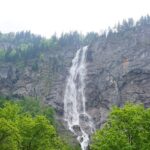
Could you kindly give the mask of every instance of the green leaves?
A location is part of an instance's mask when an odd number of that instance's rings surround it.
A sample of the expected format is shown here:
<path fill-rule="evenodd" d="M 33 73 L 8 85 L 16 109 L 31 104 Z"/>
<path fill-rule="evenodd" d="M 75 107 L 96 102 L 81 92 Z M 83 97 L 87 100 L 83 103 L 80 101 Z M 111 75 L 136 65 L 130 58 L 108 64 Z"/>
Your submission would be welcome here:
<path fill-rule="evenodd" d="M 13 121 L 14 120 L 17 118 L 21 110 L 21 108 L 16 104 L 11 104 L 10 102 L 6 102 L 4 105 L 4 108 L 0 108 L 0 118 L 5 118 L 5 119 Z"/>
<path fill-rule="evenodd" d="M 45 149 L 49 150 L 49 149 L 57 146 L 54 141 L 57 137 L 57 135 L 55 129 L 52 125 L 50 125 L 48 120 L 43 116 L 37 116 L 34 118 L 33 118 L 30 116 L 23 116 L 25 117 L 21 117 L 19 121 L 18 119 L 18 128 L 19 128 L 22 139 L 22 145 L 23 149 L 30 149 L 34 150 L 41 149 Z"/>
<path fill-rule="evenodd" d="M 42 113 L 41 113 L 39 109 L 38 108 L 38 103 L 34 104 L 34 103 L 35 102 L 31 103 L 34 109 L 34 113 L 30 110 L 31 109 L 26 107 L 28 103 L 26 104 L 24 101 L 25 106 L 24 108 L 20 106 L 21 104 L 22 103 L 15 104 L 8 102 L 4 104 L 4 105 L 0 110 L 0 150 L 57 150 L 66 150 L 68 146 L 64 144 L 64 143 L 59 137 L 54 127 L 46 117 L 46 116 L 47 114 L 49 118 L 52 115 L 50 109 L 41 109 Z M 47 113 L 46 114 L 46 115 L 40 115 L 40 113 L 42 114 Z M 25 111 L 29 111 L 26 114 Z M 39 115 L 35 114 L 39 113 Z"/>
<path fill-rule="evenodd" d="M 3 150 L 18 150 L 20 145 L 21 139 L 21 135 L 20 137 L 19 131 L 14 122 L 10 121 L 11 120 L 7 120 L 4 118 L 0 118 L 0 149 Z"/>
<path fill-rule="evenodd" d="M 114 107 L 111 112 L 107 122 L 104 127 L 93 135 L 91 147 L 92 150 L 142 150 L 147 150 L 150 145 L 150 109 L 144 109 L 143 105 L 140 105 L 128 103 L 122 108 Z"/>

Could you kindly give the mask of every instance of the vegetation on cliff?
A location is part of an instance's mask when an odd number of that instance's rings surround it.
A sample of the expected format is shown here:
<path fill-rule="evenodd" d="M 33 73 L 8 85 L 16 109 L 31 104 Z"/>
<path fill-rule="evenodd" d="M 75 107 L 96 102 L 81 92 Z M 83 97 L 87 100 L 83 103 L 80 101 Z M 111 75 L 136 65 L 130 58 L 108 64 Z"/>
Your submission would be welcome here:
<path fill-rule="evenodd" d="M 92 150 L 148 150 L 150 146 L 150 109 L 144 109 L 143 105 L 127 103 L 123 108 L 114 107 L 111 112 L 107 122 L 101 130 L 99 130 L 93 135 L 91 147 Z"/>
<path fill-rule="evenodd" d="M 92 40 L 97 38 L 98 36 L 98 34 L 93 32 L 89 33 L 85 36 L 75 31 L 76 32 L 65 33 L 67 34 L 62 34 L 59 38 L 54 34 L 51 38 L 47 39 L 38 35 L 35 35 L 30 32 L 31 31 L 25 31 L 27 32 L 21 31 L 23 32 L 12 33 L 4 34 L 0 33 L 0 60 L 6 62 L 12 62 L 25 61 L 36 58 L 43 59 L 43 53 L 47 51 L 48 51 L 52 54 L 58 53 L 61 49 L 71 45 L 71 47 L 79 47 L 83 45 L 89 44 Z"/>
<path fill-rule="evenodd" d="M 114 39 L 116 33 L 122 35 L 122 33 L 127 32 L 131 30 L 135 31 L 136 30 L 140 30 L 141 27 L 146 27 L 150 25 L 150 16 L 148 15 L 143 17 L 142 17 L 136 22 L 131 18 L 127 20 L 123 20 L 123 22 L 122 23 L 118 23 L 116 26 L 105 31 L 100 35 L 99 34 L 94 32 L 90 32 L 85 35 L 81 34 L 76 31 L 68 33 L 62 33 L 60 37 L 56 36 L 56 34 L 55 34 L 48 39 L 40 36 L 41 35 L 37 35 L 33 34 L 29 31 L 25 31 L 14 33 L 5 33 L 7 34 L 0 33 L 0 61 L 9 62 L 27 61 L 27 60 L 35 58 L 39 58 L 41 61 L 43 58 L 43 52 L 48 51 L 52 54 L 58 53 L 60 51 L 64 48 L 68 46 L 74 47 L 78 47 L 77 48 L 81 46 L 88 45 L 99 39 L 105 38 L 109 39 L 113 36 Z"/>

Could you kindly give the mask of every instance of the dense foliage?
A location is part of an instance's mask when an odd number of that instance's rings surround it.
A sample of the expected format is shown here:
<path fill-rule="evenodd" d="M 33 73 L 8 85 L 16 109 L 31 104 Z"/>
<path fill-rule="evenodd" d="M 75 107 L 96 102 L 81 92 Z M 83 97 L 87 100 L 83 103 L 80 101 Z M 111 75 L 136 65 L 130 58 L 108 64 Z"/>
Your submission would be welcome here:
<path fill-rule="evenodd" d="M 85 36 L 75 31 L 76 32 L 65 33 L 67 34 L 62 34 L 59 38 L 54 34 L 51 38 L 47 39 L 38 35 L 35 35 L 28 31 L 24 32 L 24 31 L 15 33 L 10 33 L 4 34 L 0 33 L 0 60 L 3 61 L 11 62 L 15 62 L 23 60 L 26 61 L 30 59 L 37 58 L 43 59 L 42 58 L 43 52 L 48 51 L 53 54 L 54 53 L 56 53 L 62 49 L 68 46 L 75 47 L 79 47 L 87 44 L 91 42 L 92 40 L 97 38 L 98 36 L 98 34 L 93 32 L 89 33 Z"/>
<path fill-rule="evenodd" d="M 94 134 L 92 139 L 91 150 L 148 150 L 150 147 L 150 109 L 146 109 L 141 105 L 127 103 L 123 108 L 114 107 L 109 117 L 107 122 L 101 130 L 99 130 Z"/>
<path fill-rule="evenodd" d="M 7 101 L 3 99 L 0 100 L 1 104 L 0 113 L 0 149 L 3 150 L 57 150 L 69 150 L 71 149 L 58 135 L 54 125 L 53 110 L 49 107 L 39 105 L 39 102 L 28 98 L 28 99 L 21 101 L 16 101 L 15 103 L 11 101 Z"/>

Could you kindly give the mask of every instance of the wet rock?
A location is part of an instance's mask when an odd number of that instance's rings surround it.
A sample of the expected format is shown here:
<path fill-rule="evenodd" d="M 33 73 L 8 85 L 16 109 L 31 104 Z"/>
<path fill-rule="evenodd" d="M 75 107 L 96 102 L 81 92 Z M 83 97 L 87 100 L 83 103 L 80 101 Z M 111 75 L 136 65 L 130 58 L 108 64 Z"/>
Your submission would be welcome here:
<path fill-rule="evenodd" d="M 81 129 L 79 125 L 74 125 L 72 128 L 77 135 L 80 136 L 82 135 Z"/>

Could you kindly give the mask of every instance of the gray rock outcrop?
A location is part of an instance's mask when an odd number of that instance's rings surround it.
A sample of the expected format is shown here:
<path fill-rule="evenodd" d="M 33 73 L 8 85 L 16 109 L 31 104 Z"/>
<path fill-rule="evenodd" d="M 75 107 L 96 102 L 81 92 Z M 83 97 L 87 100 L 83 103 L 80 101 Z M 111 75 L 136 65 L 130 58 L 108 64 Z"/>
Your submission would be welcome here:
<path fill-rule="evenodd" d="M 93 118 L 98 129 L 103 124 L 107 117 L 109 111 L 112 105 L 122 106 L 125 102 L 130 101 L 136 103 L 143 103 L 146 107 L 150 107 L 150 27 L 145 27 L 136 30 L 136 28 L 128 31 L 129 32 L 117 33 L 113 33 L 105 38 L 101 38 L 97 41 L 89 46 L 87 57 L 87 65 L 88 73 L 86 81 L 86 90 L 87 104 L 87 108 L 90 114 Z"/>

